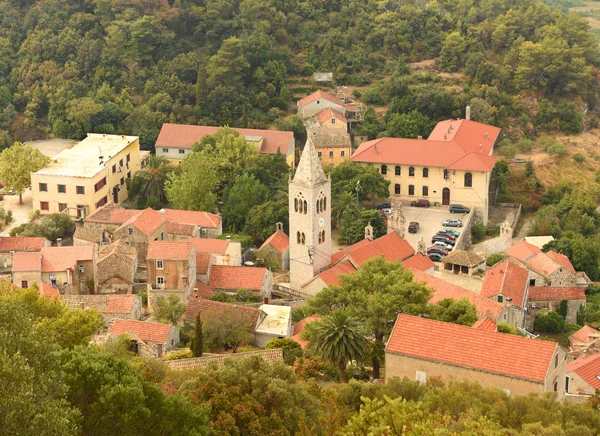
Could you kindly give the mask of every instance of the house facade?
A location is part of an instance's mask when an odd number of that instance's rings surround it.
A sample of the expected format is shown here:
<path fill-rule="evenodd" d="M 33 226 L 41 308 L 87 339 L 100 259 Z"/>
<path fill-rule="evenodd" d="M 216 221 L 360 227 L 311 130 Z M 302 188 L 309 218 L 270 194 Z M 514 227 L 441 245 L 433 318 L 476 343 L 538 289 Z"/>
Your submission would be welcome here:
<path fill-rule="evenodd" d="M 126 335 L 132 340 L 132 348 L 136 353 L 146 357 L 160 357 L 167 352 L 177 347 L 180 339 L 180 334 L 179 329 L 175 326 L 166 324 L 151 322 L 145 322 L 133 320 L 115 319 L 109 327 L 108 332 L 116 336 Z"/>
<path fill-rule="evenodd" d="M 0 272 L 5 272 L 10 273 L 12 268 L 12 263 L 13 255 L 18 252 L 39 252 L 42 247 L 49 246 L 51 245 L 50 241 L 42 237 L 23 237 L 18 236 L 14 237 L 0 237 Z"/>
<path fill-rule="evenodd" d="M 110 244 L 100 246 L 97 264 L 97 269 L 98 285 L 97 292 L 103 294 L 131 294 L 138 265 L 138 261 L 137 250 L 132 246 L 127 245 L 121 240 L 117 240 Z"/>
<path fill-rule="evenodd" d="M 128 198 L 125 180 L 141 169 L 139 138 L 134 136 L 110 135 L 89 133 L 87 137 L 73 147 L 62 151 L 44 168 L 31 174 L 33 206 L 34 210 L 40 210 L 42 214 L 65 212 L 74 217 L 84 217 L 111 201 L 118 204 Z"/>
<path fill-rule="evenodd" d="M 138 262 L 141 263 L 145 262 L 149 243 L 153 241 L 165 241 L 168 234 L 168 223 L 164 215 L 157 211 L 148 208 L 124 223 L 114 231 L 113 238 L 123 240 L 126 244 L 135 248 L 138 255 Z"/>
<path fill-rule="evenodd" d="M 148 275 L 148 282 L 152 285 L 154 289 L 179 291 L 185 294 L 186 299 L 196 283 L 196 253 L 194 245 L 190 242 L 174 241 L 150 241 L 146 263 Z"/>
<path fill-rule="evenodd" d="M 593 397 L 600 388 L 600 380 L 597 375 L 600 374 L 600 353 L 588 356 L 579 358 L 566 364 L 566 393 L 565 398 L 576 403 L 582 403 Z"/>
<path fill-rule="evenodd" d="M 586 297 L 584 288 L 572 287 L 530 287 L 527 309 L 528 316 L 533 318 L 532 322 L 538 314 L 545 314 L 551 311 L 557 311 L 561 313 L 563 309 L 563 303 L 565 306 L 565 322 L 572 324 L 576 324 L 578 320 L 577 316 L 580 310 L 586 306 Z"/>
<path fill-rule="evenodd" d="M 264 241 L 257 253 L 257 257 L 261 259 L 264 264 L 269 265 L 274 265 L 276 270 L 289 271 L 289 237 L 283 232 L 283 223 L 277 223 L 276 232 Z"/>

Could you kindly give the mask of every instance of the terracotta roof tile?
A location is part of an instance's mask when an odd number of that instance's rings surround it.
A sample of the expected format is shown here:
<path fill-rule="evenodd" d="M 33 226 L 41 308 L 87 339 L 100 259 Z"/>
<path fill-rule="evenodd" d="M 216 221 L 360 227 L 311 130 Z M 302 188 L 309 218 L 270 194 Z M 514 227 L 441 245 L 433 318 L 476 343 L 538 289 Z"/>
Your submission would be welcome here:
<path fill-rule="evenodd" d="M 485 297 L 467 290 L 438 278 L 417 270 L 412 270 L 413 274 L 413 281 L 425 282 L 428 287 L 434 291 L 429 301 L 430 304 L 434 304 L 444 299 L 449 298 L 456 300 L 466 298 L 472 304 L 476 306 L 479 316 L 489 316 L 497 320 L 503 309 L 503 304 L 497 302 Z"/>
<path fill-rule="evenodd" d="M 148 259 L 159 259 L 182 260 L 186 260 L 190 258 L 190 253 L 194 244 L 188 241 L 150 241 L 148 245 L 148 253 L 146 257 Z"/>
<path fill-rule="evenodd" d="M 385 235 L 372 241 L 368 241 L 365 243 L 358 243 L 344 250 L 355 265 L 359 266 L 371 258 L 383 255 L 385 260 L 389 262 L 399 260 L 403 261 L 413 255 L 415 252 L 408 242 L 400 237 L 397 233 L 393 232 Z M 336 256 L 332 256 L 332 262 L 345 257 L 336 252 Z"/>
<path fill-rule="evenodd" d="M 597 330 L 588 325 L 586 325 L 580 329 L 569 337 L 569 341 L 572 347 L 577 344 L 584 345 L 588 345 L 595 341 L 596 339 L 600 338 L 600 331 Z"/>
<path fill-rule="evenodd" d="M 367 239 L 364 239 L 360 241 L 337 252 L 331 255 L 331 262 L 334 263 L 338 262 L 340 260 L 349 253 L 353 251 L 358 248 L 371 243 L 371 241 Z"/>
<path fill-rule="evenodd" d="M 154 210 L 150 208 L 148 208 L 143 211 L 126 222 L 118 229 L 131 225 L 135 227 L 144 234 L 149 235 L 155 231 L 161 226 L 167 222 L 166 218 L 158 211 Z"/>
<path fill-rule="evenodd" d="M 335 118 L 342 121 L 343 123 L 347 122 L 346 117 L 340 112 L 334 109 L 330 108 L 326 108 L 318 113 L 317 115 L 316 113 L 316 118 L 319 123 L 322 123 L 331 119 L 331 118 Z"/>
<path fill-rule="evenodd" d="M 194 143 L 200 142 L 203 137 L 209 135 L 216 133 L 219 127 L 189 125 L 165 123 L 162 127 L 155 145 L 157 147 L 167 147 L 191 149 Z M 263 141 L 259 152 L 267 154 L 276 154 L 278 150 L 285 155 L 291 152 L 291 147 L 293 144 L 293 132 L 285 131 L 232 128 L 242 136 L 251 137 L 262 137 Z"/>
<path fill-rule="evenodd" d="M 505 251 L 507 255 L 514 257 L 522 261 L 526 261 L 528 260 L 537 254 L 542 253 L 541 249 L 534 245 L 522 240 L 513 245 Z"/>
<path fill-rule="evenodd" d="M 415 255 L 403 261 L 402 262 L 402 266 L 405 268 L 413 269 L 421 271 L 426 271 L 429 269 L 434 267 L 434 264 L 429 257 L 424 255 L 420 253 L 416 253 Z"/>
<path fill-rule="evenodd" d="M 108 331 L 118 336 L 131 332 L 144 341 L 165 344 L 168 340 L 169 334 L 173 326 L 166 324 L 150 322 L 146 322 L 131 320 L 115 319 L 111 326 L 109 327 Z"/>
<path fill-rule="evenodd" d="M 135 295 L 113 295 L 109 296 L 107 305 L 104 313 L 111 314 L 129 314 L 132 312 L 135 302 L 138 297 Z"/>
<path fill-rule="evenodd" d="M 345 274 L 353 274 L 356 270 L 353 264 L 349 261 L 344 261 L 321 273 L 319 276 L 323 282 L 327 285 L 340 286 L 339 276 Z"/>
<path fill-rule="evenodd" d="M 588 385 L 594 389 L 600 389 L 600 354 L 596 354 L 580 358 L 570 362 L 566 366 L 567 373 L 573 372 L 580 376 Z"/>
<path fill-rule="evenodd" d="M 267 272 L 267 268 L 261 267 L 229 266 L 220 265 L 212 265 L 209 284 L 212 288 L 216 289 L 235 290 L 239 289 L 260 290 Z"/>
<path fill-rule="evenodd" d="M 125 209 L 117 204 L 111 202 L 101 207 L 85 218 L 85 222 L 93 222 L 117 224 L 123 224 L 143 211 L 139 210 L 131 209 Z"/>
<path fill-rule="evenodd" d="M 472 326 L 472 328 L 489 331 L 494 331 L 494 333 L 497 329 L 497 324 L 489 318 L 487 317 L 483 317 L 476 321 Z"/>
<path fill-rule="evenodd" d="M 427 140 L 452 141 L 459 145 L 466 152 L 480 152 L 480 144 L 484 154 L 489 155 L 492 149 L 494 144 L 500 135 L 501 129 L 490 125 L 480 123 L 470 120 L 455 120 L 449 119 L 437 123 Z"/>
<path fill-rule="evenodd" d="M 343 102 L 336 97 L 330 94 L 320 90 L 319 90 L 303 98 L 297 102 L 297 106 L 303 106 L 311 103 L 319 99 L 324 99 L 336 104 L 343 106 Z"/>
<path fill-rule="evenodd" d="M 58 289 L 51 286 L 50 285 L 43 282 L 38 282 L 39 292 L 40 297 L 43 298 L 59 298 L 59 294 Z"/>
<path fill-rule="evenodd" d="M 175 223 L 195 225 L 207 228 L 217 228 L 221 222 L 221 216 L 210 213 L 201 211 L 180 210 L 174 209 L 164 209 L 165 215 L 164 215 L 170 223 Z"/>
<path fill-rule="evenodd" d="M 168 222 L 167 228 L 167 232 L 172 235 L 193 236 L 198 226 L 192 224 L 188 224 L 176 223 Z"/>
<path fill-rule="evenodd" d="M 230 241 L 225 239 L 197 238 L 191 238 L 187 240 L 192 243 L 195 247 L 197 253 L 209 253 L 221 255 L 225 254 Z"/>
<path fill-rule="evenodd" d="M 259 251 L 268 246 L 269 245 L 273 247 L 276 251 L 283 254 L 289 246 L 289 239 L 288 235 L 283 232 L 278 230 L 274 233 L 266 240 L 264 242 L 259 249 Z"/>
<path fill-rule="evenodd" d="M 529 274 L 527 270 L 506 259 L 488 270 L 485 277 L 481 291 L 481 295 L 488 298 L 496 295 L 501 294 L 506 298 L 511 298 L 513 303 L 518 307 L 523 308 L 525 303 L 525 297 L 529 279 Z"/>
<path fill-rule="evenodd" d="M 35 252 L 18 252 L 14 254 L 12 262 L 12 272 L 37 271 L 41 271 L 42 259 L 41 253 Z"/>
<path fill-rule="evenodd" d="M 196 270 L 197 274 L 206 274 L 210 268 L 212 255 L 209 253 L 197 253 L 196 256 Z"/>
<path fill-rule="evenodd" d="M 192 296 L 193 297 L 195 298 L 196 296 L 200 298 L 211 299 L 216 293 L 216 291 L 211 288 L 207 285 L 203 283 L 198 281 L 195 285 L 194 288 L 194 292 Z"/>
<path fill-rule="evenodd" d="M 43 247 L 40 252 L 42 256 L 42 272 L 54 272 L 65 271 L 69 268 L 75 268 L 78 261 L 93 261 L 95 245 L 84 245 L 82 246 Z"/>
<path fill-rule="evenodd" d="M 19 236 L 15 237 L 0 237 L 0 252 L 15 251 L 39 251 L 47 240 L 42 237 L 22 237 Z"/>
<path fill-rule="evenodd" d="M 316 321 L 320 320 L 320 317 L 316 315 L 312 315 L 294 324 L 293 334 L 290 338 L 298 343 L 303 349 L 308 346 L 309 342 L 301 338 L 301 333 L 303 332 L 306 325 Z"/>
<path fill-rule="evenodd" d="M 471 268 L 481 264 L 485 261 L 485 258 L 475 253 L 470 252 L 463 250 L 454 250 L 444 257 L 442 261 L 444 263 L 450 263 L 469 267 Z"/>
<path fill-rule="evenodd" d="M 557 270 L 563 267 L 561 264 L 545 253 L 539 253 L 532 258 L 527 261 L 527 264 L 544 275 L 547 276 L 551 274 Z"/>
<path fill-rule="evenodd" d="M 564 267 L 573 273 L 577 272 L 576 271 L 568 257 L 562 254 L 552 251 L 548 251 L 546 254 L 553 259 L 559 263 Z"/>
<path fill-rule="evenodd" d="M 260 309 L 243 305 L 219 302 L 203 298 L 195 298 L 192 294 L 188 300 L 188 305 L 183 318 L 189 321 L 194 321 L 200 311 L 200 316 L 204 319 L 214 313 L 222 313 L 235 312 L 239 318 L 245 318 L 249 319 L 250 328 L 249 331 L 254 332 L 259 323 L 262 313 Z"/>
<path fill-rule="evenodd" d="M 394 353 L 488 372 L 543 383 L 558 346 L 553 342 L 527 338 L 483 330 L 474 329 L 470 327 L 400 314 L 395 325 L 386 347 L 386 352 Z"/>
<path fill-rule="evenodd" d="M 583 288 L 569 287 L 556 287 L 544 286 L 542 287 L 530 287 L 528 297 L 529 301 L 547 301 L 570 300 L 586 300 L 585 291 Z"/>
<path fill-rule="evenodd" d="M 113 256 L 116 256 L 123 261 L 131 264 L 136 257 L 137 250 L 132 246 L 127 245 L 123 240 L 119 239 L 109 244 L 101 245 L 99 249 L 98 261 L 96 262 L 99 264 L 103 262 Z"/>

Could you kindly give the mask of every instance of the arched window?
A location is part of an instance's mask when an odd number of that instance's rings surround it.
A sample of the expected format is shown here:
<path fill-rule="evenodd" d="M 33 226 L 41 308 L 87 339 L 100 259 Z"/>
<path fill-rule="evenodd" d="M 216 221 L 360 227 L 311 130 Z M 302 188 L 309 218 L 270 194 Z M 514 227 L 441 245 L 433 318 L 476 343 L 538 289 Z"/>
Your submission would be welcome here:
<path fill-rule="evenodd" d="M 409 192 L 407 193 L 411 196 L 414 196 L 414 185 L 409 185 L 408 190 Z"/>
<path fill-rule="evenodd" d="M 387 167 L 386 165 L 382 165 L 381 168 L 381 173 L 382 175 L 386 175 L 387 173 Z"/>
<path fill-rule="evenodd" d="M 299 200 L 299 213 L 303 213 L 303 201 L 301 200 Z"/>
<path fill-rule="evenodd" d="M 414 177 L 415 175 L 415 171 L 414 167 L 409 167 L 409 177 Z"/>
<path fill-rule="evenodd" d="M 319 201 L 320 207 L 320 212 L 323 212 L 324 210 L 324 201 L 322 197 Z"/>
<path fill-rule="evenodd" d="M 316 213 L 319 213 L 320 211 L 320 209 L 319 205 L 320 201 L 318 199 L 316 202 Z"/>
<path fill-rule="evenodd" d="M 307 210 L 308 210 L 307 206 L 307 202 L 308 201 L 304 200 L 304 208 L 303 213 L 306 214 L 307 214 Z"/>
<path fill-rule="evenodd" d="M 322 213 L 326 211 L 327 205 L 326 198 L 324 192 L 321 191 L 318 196 L 318 198 L 316 202 L 317 206 L 316 214 Z"/>
<path fill-rule="evenodd" d="M 298 199 L 296 199 L 298 198 L 294 199 L 294 208 L 295 212 L 298 212 Z"/>
<path fill-rule="evenodd" d="M 324 230 L 321 232 L 322 234 L 321 240 L 323 244 L 325 241 L 325 230 Z"/>
<path fill-rule="evenodd" d="M 423 186 L 422 189 L 422 196 L 428 196 L 428 186 Z"/>
<path fill-rule="evenodd" d="M 397 196 L 398 195 L 401 193 L 401 185 L 399 184 L 395 184 L 394 188 L 394 192 Z"/>
<path fill-rule="evenodd" d="M 422 171 L 422 175 L 424 178 L 428 178 L 428 168 L 424 167 Z"/>
<path fill-rule="evenodd" d="M 396 176 L 400 176 L 401 174 L 401 168 L 400 166 L 396 166 L 395 169 L 395 174 Z"/>
<path fill-rule="evenodd" d="M 326 211 L 327 209 L 327 200 L 325 196 L 323 199 L 323 211 Z"/>
<path fill-rule="evenodd" d="M 300 244 L 301 242 L 301 235 L 299 231 L 297 233 L 297 243 Z"/>
<path fill-rule="evenodd" d="M 464 187 L 472 187 L 472 173 L 468 172 L 466 172 L 464 176 Z"/>

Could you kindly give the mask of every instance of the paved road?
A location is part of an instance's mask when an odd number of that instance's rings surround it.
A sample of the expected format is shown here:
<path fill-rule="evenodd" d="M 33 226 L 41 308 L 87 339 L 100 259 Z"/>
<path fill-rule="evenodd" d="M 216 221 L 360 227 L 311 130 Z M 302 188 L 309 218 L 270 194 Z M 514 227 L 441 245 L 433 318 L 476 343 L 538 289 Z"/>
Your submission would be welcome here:
<path fill-rule="evenodd" d="M 4 236 L 8 236 L 11 229 L 29 221 L 29 215 L 33 209 L 32 204 L 32 195 L 31 190 L 26 190 L 23 194 L 23 205 L 19 204 L 19 195 L 5 195 L 4 200 L 0 202 L 0 206 L 6 210 L 11 210 L 13 213 L 13 221 L 9 226 L 1 228 L 0 235 Z"/>
<path fill-rule="evenodd" d="M 447 219 L 454 218 L 463 219 L 463 214 L 451 214 L 448 210 L 448 206 L 433 207 L 427 208 L 416 208 L 404 205 L 402 209 L 405 219 L 405 232 L 404 237 L 416 251 L 418 244 L 422 237 L 427 246 L 431 246 L 431 239 L 437 232 L 443 228 L 442 222 Z M 415 221 L 419 222 L 420 226 L 418 233 L 414 234 L 408 232 L 408 226 L 411 221 Z M 456 228 L 459 232 L 463 232 L 463 228 Z"/>

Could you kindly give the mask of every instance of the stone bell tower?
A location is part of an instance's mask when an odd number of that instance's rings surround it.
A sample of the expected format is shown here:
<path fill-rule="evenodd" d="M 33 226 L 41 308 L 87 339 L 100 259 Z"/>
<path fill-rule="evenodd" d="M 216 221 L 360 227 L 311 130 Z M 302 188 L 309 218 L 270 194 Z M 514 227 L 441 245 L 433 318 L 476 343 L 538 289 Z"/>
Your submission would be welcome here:
<path fill-rule="evenodd" d="M 402 212 L 402 202 L 393 198 L 392 202 L 392 207 L 391 214 L 387 217 L 387 221 L 388 233 L 396 232 L 402 238 L 404 238 L 404 231 L 405 219 Z"/>
<path fill-rule="evenodd" d="M 290 267 L 290 287 L 295 290 L 301 290 L 301 286 L 318 274 L 328 268 L 331 262 L 331 181 L 324 173 L 322 165 L 309 135 L 293 179 L 289 183 L 289 217 Z"/>

